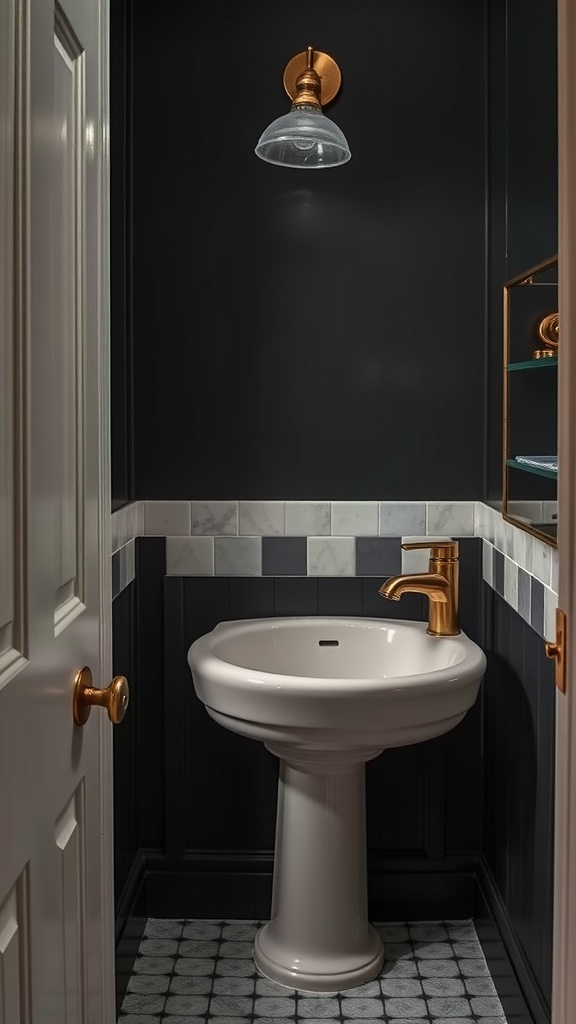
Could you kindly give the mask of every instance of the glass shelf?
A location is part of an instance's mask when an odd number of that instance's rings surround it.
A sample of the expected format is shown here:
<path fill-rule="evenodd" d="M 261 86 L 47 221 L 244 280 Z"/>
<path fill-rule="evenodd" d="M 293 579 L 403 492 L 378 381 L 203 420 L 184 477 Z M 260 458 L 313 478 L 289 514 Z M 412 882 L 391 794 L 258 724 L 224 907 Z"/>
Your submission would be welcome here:
<path fill-rule="evenodd" d="M 546 469 L 528 465 L 523 463 L 519 463 L 516 459 L 507 459 L 506 463 L 508 467 L 513 468 L 535 475 L 544 477 L 550 479 L 557 480 L 558 476 L 557 470 Z"/>
<path fill-rule="evenodd" d="M 515 362 L 508 364 L 507 369 L 509 371 L 531 370 L 536 369 L 543 369 L 549 367 L 557 367 L 558 363 L 558 356 L 539 359 L 532 359 L 525 361 Z"/>

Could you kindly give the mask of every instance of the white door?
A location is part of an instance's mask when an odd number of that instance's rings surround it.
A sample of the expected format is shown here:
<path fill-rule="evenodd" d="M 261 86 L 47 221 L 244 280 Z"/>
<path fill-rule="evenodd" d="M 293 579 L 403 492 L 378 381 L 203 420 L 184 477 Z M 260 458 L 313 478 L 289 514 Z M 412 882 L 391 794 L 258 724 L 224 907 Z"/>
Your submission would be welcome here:
<path fill-rule="evenodd" d="M 110 615 L 107 409 L 107 0 L 0 0 L 0 1024 L 110 1024 L 114 1019 L 110 793 L 111 787 L 110 728 L 104 710 L 96 709 L 83 729 L 72 722 L 73 679 L 83 666 L 90 666 L 96 687 L 110 682 Z"/>

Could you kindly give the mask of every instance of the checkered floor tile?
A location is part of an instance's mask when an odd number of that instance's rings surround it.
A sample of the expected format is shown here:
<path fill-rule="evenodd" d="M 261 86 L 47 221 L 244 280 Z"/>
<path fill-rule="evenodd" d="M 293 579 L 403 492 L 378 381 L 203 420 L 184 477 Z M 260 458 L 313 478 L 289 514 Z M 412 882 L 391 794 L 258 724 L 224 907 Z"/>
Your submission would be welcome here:
<path fill-rule="evenodd" d="M 472 922 L 462 921 L 381 924 L 376 926 L 386 945 L 386 962 L 378 978 L 358 988 L 333 995 L 313 994 L 279 986 L 258 975 L 252 959 L 252 944 L 260 922 L 149 919 L 122 1006 L 119 1024 L 203 1024 L 212 1018 L 215 1024 L 318 1024 L 484 1024 L 507 1024 Z"/>

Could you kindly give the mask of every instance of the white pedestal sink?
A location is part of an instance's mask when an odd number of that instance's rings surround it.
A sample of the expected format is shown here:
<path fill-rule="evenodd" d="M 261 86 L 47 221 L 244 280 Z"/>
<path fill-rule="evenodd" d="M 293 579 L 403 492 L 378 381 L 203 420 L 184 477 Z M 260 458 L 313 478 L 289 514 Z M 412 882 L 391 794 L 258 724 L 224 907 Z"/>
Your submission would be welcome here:
<path fill-rule="evenodd" d="M 386 748 L 434 738 L 456 726 L 474 703 L 485 668 L 484 652 L 464 635 L 434 638 L 426 633 L 426 623 L 362 618 L 298 617 L 224 622 L 192 644 L 188 656 L 196 693 L 213 719 L 234 732 L 261 741 L 281 760 L 271 918 L 255 939 L 254 960 L 266 977 L 292 988 L 328 992 L 354 987 L 377 976 L 385 953 L 380 939 L 367 920 L 364 787 L 364 764 Z"/>

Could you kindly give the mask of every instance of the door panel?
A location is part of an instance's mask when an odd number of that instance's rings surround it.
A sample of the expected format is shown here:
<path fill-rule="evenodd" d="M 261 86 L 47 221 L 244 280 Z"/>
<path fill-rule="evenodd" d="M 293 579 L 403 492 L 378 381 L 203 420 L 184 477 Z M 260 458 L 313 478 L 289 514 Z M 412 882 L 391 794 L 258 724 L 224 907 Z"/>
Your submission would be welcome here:
<path fill-rule="evenodd" d="M 110 621 L 109 537 L 107 337 L 107 247 L 106 0 L 5 0 L 0 0 L 0 631 L 0 1024 L 111 1024 L 114 1019 L 111 845 L 111 726 L 98 710 L 81 729 L 73 723 L 72 700 L 75 674 L 87 664 L 97 686 L 110 680 Z"/>
<path fill-rule="evenodd" d="M 4 577 L 0 590 L 0 688 L 24 666 L 24 633 L 23 609 L 24 597 L 23 548 L 19 530 L 24 526 L 20 514 L 20 486 L 24 475 L 20 473 L 22 404 L 20 365 L 24 355 L 24 339 L 19 283 L 21 278 L 19 262 L 22 254 L 21 219 L 23 203 L 23 180 L 17 157 L 22 126 L 20 122 L 20 96 L 22 67 L 21 32 L 24 11 L 18 0 L 8 0 L 0 5 L 0 565 Z"/>

